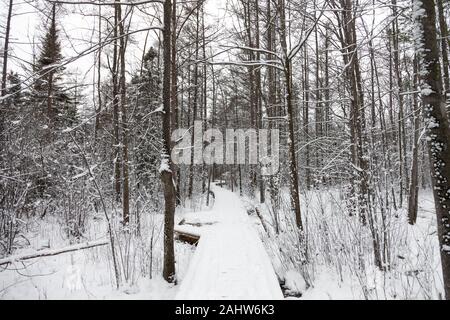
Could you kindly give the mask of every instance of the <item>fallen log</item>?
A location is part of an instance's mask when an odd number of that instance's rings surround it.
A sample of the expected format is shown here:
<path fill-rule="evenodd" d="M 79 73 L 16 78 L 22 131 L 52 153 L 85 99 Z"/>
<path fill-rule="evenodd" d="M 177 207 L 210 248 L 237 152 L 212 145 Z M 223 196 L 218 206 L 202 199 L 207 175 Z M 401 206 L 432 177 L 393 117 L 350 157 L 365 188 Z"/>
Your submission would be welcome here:
<path fill-rule="evenodd" d="M 109 240 L 99 240 L 97 241 L 91 241 L 74 245 L 68 246 L 63 248 L 55 249 L 47 249 L 38 251 L 31 253 L 19 255 L 12 256 L 0 259 L 0 265 L 9 264 L 15 262 L 20 261 L 37 258 L 41 257 L 52 256 L 64 253 L 71 252 L 94 247 L 101 246 L 109 244 Z"/>
<path fill-rule="evenodd" d="M 183 230 L 179 230 L 175 229 L 174 231 L 176 239 L 180 240 L 180 241 L 188 243 L 192 245 L 197 245 L 200 238 L 200 235 L 188 232 Z"/>

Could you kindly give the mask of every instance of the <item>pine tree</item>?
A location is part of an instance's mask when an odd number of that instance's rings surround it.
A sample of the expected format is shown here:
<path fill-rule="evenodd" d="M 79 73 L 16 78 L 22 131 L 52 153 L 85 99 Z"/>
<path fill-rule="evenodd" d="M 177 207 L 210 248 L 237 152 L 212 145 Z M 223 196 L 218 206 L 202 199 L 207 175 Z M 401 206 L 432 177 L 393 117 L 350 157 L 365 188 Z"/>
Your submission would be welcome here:
<path fill-rule="evenodd" d="M 55 196 L 61 194 L 61 182 L 65 181 L 65 175 L 72 173 L 75 160 L 69 151 L 70 147 L 62 131 L 74 126 L 77 120 L 76 102 L 70 89 L 61 84 L 62 80 L 65 75 L 59 30 L 57 26 L 57 5 L 53 4 L 49 23 L 42 38 L 40 49 L 34 68 L 36 77 L 30 96 L 30 105 L 33 109 L 34 126 L 29 130 L 33 140 L 31 153 L 33 154 L 38 176 L 33 178 L 33 186 L 37 197 L 50 199 Z"/>
<path fill-rule="evenodd" d="M 44 36 L 42 40 L 41 51 L 34 67 L 37 78 L 35 82 L 33 97 L 36 103 L 36 106 L 42 113 L 46 119 L 49 130 L 56 129 L 72 124 L 76 111 L 71 99 L 64 88 L 59 83 L 62 78 L 62 72 L 66 69 L 62 66 L 63 58 L 61 51 L 61 43 L 59 39 L 59 31 L 56 21 L 56 5 L 52 5 L 52 12 L 50 22 L 47 28 Z"/>
<path fill-rule="evenodd" d="M 159 144 L 161 137 L 161 121 L 159 116 L 154 111 L 161 105 L 161 76 L 156 61 L 157 53 L 152 46 L 143 57 L 142 70 L 132 78 L 129 92 L 130 100 L 130 104 L 135 106 L 130 125 L 130 136 L 134 139 L 133 143 L 136 147 L 133 152 L 134 156 L 135 169 L 136 176 L 139 177 L 138 185 L 145 187 L 154 187 L 153 181 L 157 173 L 157 164 L 160 159 L 159 151 L 161 146 Z"/>
<path fill-rule="evenodd" d="M 11 71 L 7 74 L 8 89 L 7 87 L 6 94 L 9 95 L 7 100 L 6 98 L 6 104 L 10 112 L 18 111 L 18 110 L 22 105 L 24 101 L 24 96 L 20 76 L 17 72 Z"/>

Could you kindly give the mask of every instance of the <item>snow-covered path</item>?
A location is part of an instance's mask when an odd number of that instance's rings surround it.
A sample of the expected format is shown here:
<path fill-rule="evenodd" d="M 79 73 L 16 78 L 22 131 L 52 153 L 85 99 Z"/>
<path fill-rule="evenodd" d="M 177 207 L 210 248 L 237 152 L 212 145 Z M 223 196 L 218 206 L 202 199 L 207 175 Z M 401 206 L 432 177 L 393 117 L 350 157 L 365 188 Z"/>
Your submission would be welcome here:
<path fill-rule="evenodd" d="M 282 299 L 283 297 L 276 275 L 262 243 L 237 195 L 220 187 L 214 186 L 215 202 L 211 215 L 217 222 L 209 226 L 202 227 L 200 240 L 187 272 L 182 281 L 175 299 Z"/>

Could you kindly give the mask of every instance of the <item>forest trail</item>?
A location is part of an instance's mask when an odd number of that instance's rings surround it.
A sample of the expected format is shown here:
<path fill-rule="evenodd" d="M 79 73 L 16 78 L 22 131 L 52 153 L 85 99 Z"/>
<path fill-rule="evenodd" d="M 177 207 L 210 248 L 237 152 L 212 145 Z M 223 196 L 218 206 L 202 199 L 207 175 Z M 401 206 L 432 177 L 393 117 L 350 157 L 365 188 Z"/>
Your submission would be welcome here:
<path fill-rule="evenodd" d="M 275 273 L 265 249 L 244 208 L 238 196 L 229 191 L 214 185 L 215 201 L 210 217 L 216 220 L 214 224 L 199 228 L 201 237 L 188 269 L 181 283 L 176 298 L 189 300 L 200 299 L 284 299 Z"/>

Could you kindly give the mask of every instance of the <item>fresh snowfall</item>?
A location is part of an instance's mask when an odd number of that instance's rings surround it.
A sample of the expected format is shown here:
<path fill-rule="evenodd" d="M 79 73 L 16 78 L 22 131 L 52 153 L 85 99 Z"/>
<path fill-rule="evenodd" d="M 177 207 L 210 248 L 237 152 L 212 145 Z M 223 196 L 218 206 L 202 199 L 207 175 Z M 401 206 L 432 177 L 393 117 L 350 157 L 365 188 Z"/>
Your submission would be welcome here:
<path fill-rule="evenodd" d="M 101 299 L 178 300 L 181 314 L 197 313 L 206 317 L 210 309 L 184 309 L 193 300 L 450 300 L 450 1 L 443 0 L 126 0 L 0 0 L 0 300 Z"/>

